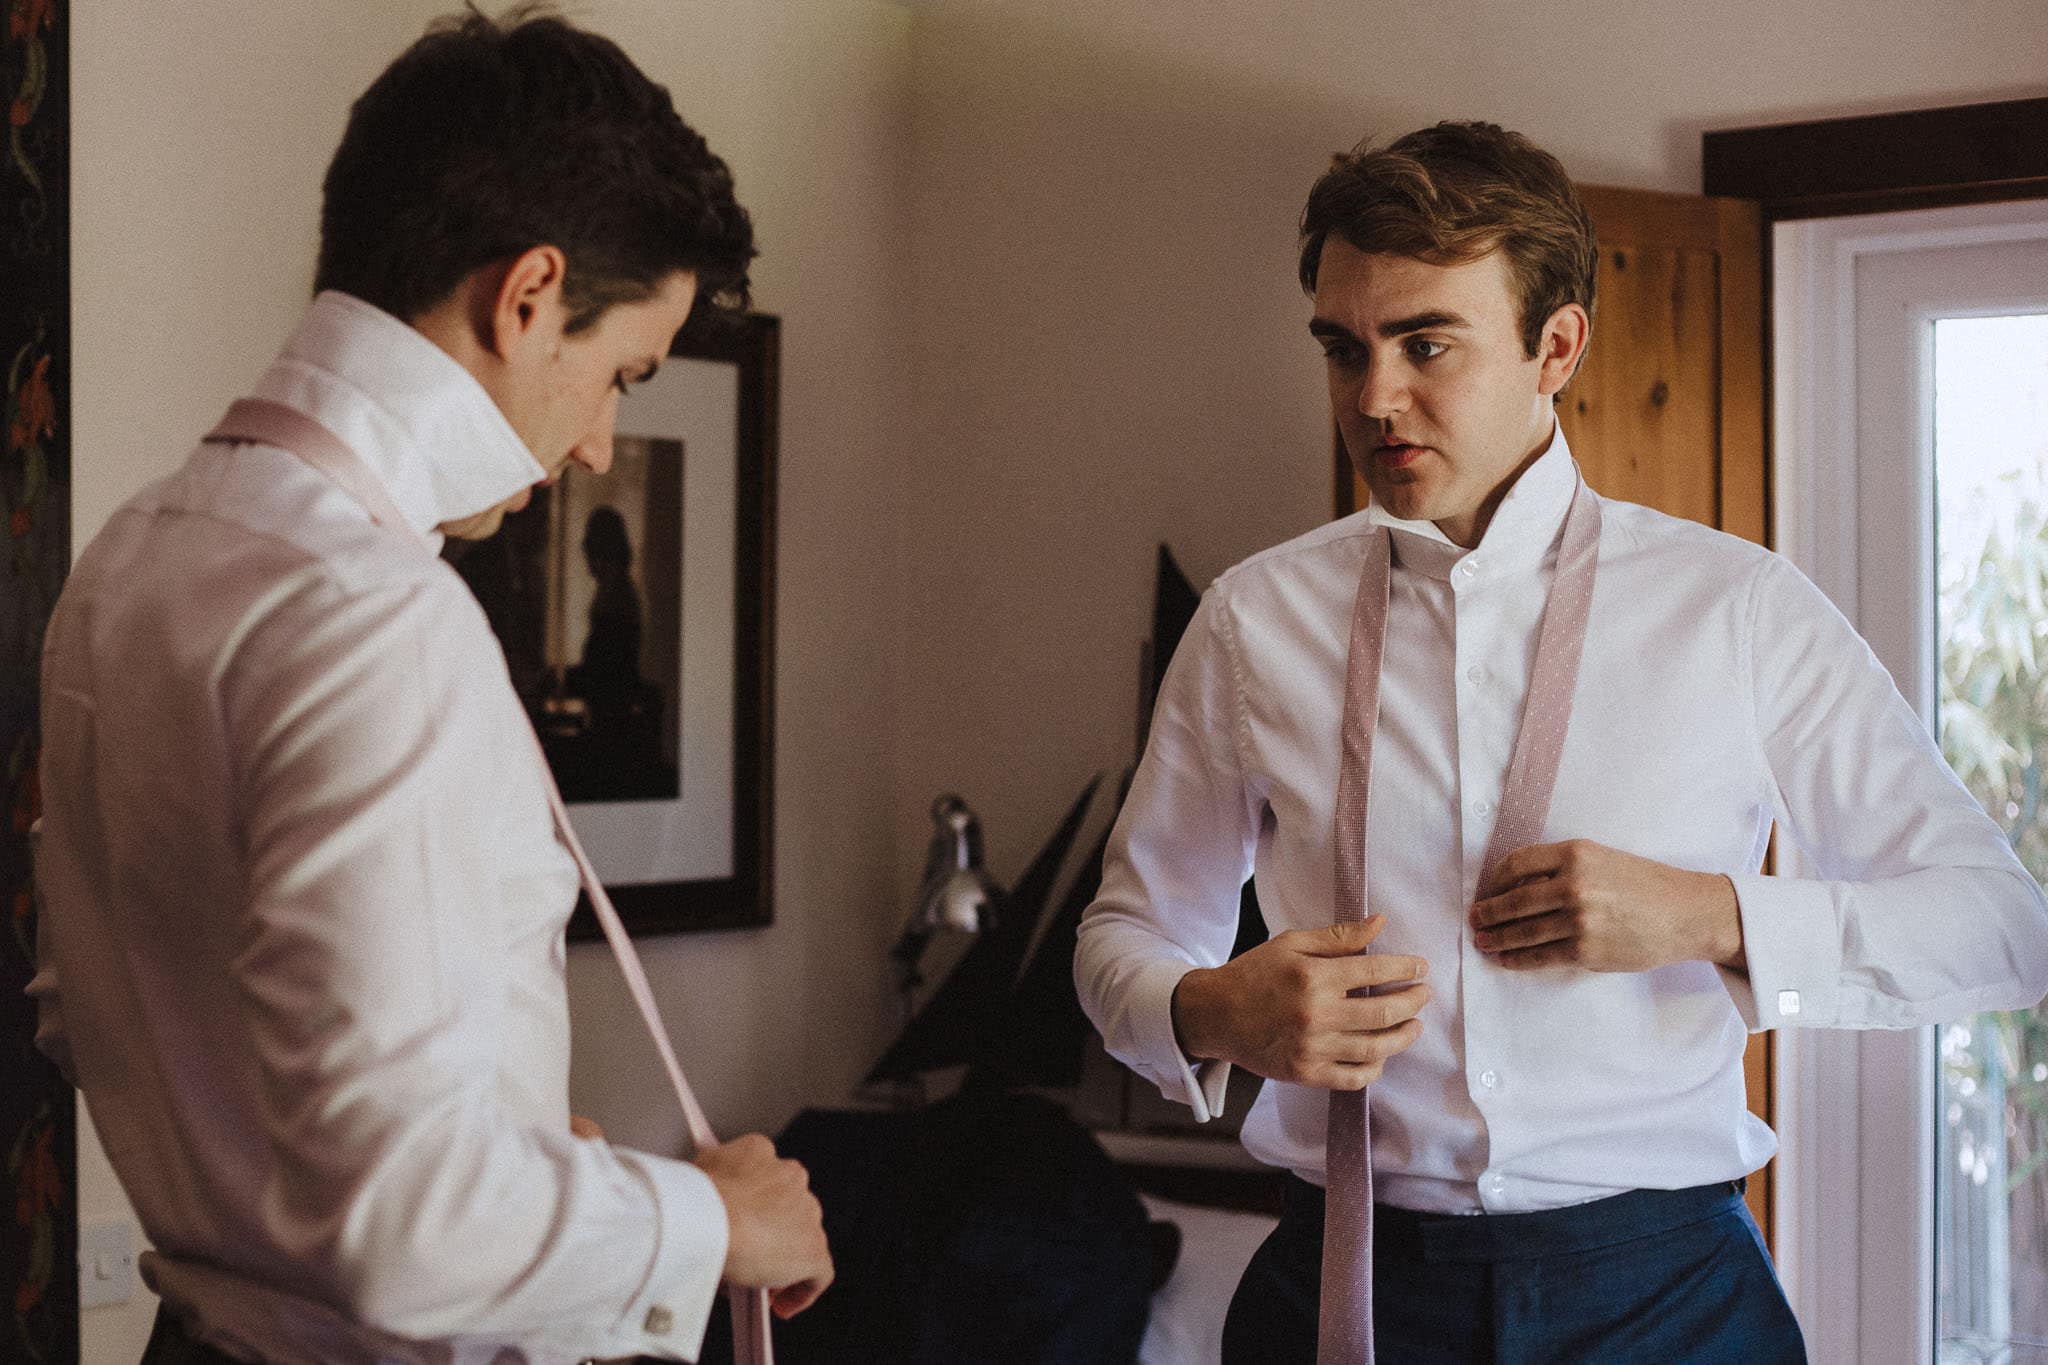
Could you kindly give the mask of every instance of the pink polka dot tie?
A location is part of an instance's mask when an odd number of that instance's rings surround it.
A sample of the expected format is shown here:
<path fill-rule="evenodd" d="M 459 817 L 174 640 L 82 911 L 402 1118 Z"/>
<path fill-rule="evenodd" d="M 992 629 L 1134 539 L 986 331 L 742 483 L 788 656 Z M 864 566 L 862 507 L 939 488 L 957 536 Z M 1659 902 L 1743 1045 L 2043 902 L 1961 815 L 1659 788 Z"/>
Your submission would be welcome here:
<path fill-rule="evenodd" d="M 1564 527 L 1552 590 L 1543 617 L 1527 699 L 1481 875 L 1482 886 L 1505 854 L 1541 840 L 1565 740 L 1594 588 L 1601 517 L 1598 500 L 1580 479 Z M 1327 1190 L 1319 1323 L 1318 1365 L 1373 1365 L 1373 1190 L 1369 1088 L 1356 1092 L 1332 1091 L 1329 1098 L 1326 1170 Z M 1335 814 L 1335 918 L 1339 923 L 1360 921 L 1367 915 L 1366 838 L 1373 735 L 1376 728 L 1390 586 L 1391 531 L 1380 527 L 1372 536 L 1357 593 L 1349 650 L 1340 775 Z"/>

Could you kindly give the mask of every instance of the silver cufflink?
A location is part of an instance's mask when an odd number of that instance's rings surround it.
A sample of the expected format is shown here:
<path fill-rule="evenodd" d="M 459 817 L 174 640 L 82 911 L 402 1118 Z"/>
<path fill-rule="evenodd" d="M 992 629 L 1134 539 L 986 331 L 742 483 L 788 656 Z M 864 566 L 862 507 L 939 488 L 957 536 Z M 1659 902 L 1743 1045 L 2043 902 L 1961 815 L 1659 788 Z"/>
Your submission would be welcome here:
<path fill-rule="evenodd" d="M 1795 1015 L 1799 1013 L 1801 1008 L 1800 993 L 1796 990 L 1781 990 L 1778 995 L 1778 1012 L 1782 1015 Z"/>

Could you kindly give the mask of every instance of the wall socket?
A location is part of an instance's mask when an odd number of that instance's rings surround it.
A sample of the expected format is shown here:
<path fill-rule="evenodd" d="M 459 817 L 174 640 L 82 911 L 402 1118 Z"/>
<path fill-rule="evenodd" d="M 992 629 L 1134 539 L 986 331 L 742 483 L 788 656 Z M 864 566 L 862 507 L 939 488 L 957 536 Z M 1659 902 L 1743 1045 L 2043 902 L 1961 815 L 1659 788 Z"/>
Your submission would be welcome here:
<path fill-rule="evenodd" d="M 79 1250 L 80 1308 L 85 1309 L 124 1303 L 136 1293 L 135 1254 L 135 1224 L 126 1218 L 84 1224 L 80 1230 Z"/>

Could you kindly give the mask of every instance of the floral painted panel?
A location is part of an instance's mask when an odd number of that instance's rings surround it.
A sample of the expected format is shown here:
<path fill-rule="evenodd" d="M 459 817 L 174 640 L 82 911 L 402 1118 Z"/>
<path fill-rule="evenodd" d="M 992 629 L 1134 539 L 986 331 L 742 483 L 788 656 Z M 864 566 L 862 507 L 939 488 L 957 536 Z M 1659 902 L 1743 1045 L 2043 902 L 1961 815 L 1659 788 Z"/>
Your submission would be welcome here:
<path fill-rule="evenodd" d="M 37 676 L 44 628 L 69 561 L 69 220 L 68 14 L 61 0 L 0 0 L 7 26 L 0 42 L 0 101 L 6 109 L 0 153 L 0 484 L 0 541 L 6 547 L 0 590 L 0 796 L 0 902 L 8 926 L 0 935 L 0 1154 L 4 1154 L 8 1193 L 0 1212 L 0 1361 L 69 1362 L 78 1358 L 76 1139 L 73 1092 L 33 1047 L 34 1011 L 22 992 L 32 972 L 36 910 L 26 836 L 40 804 L 37 782 Z"/>

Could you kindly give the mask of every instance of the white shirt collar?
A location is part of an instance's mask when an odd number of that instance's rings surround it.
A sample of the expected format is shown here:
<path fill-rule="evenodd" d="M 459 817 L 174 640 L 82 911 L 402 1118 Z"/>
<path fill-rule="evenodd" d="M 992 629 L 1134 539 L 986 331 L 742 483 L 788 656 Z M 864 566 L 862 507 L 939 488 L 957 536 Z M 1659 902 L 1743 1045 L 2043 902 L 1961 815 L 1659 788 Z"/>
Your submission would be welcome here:
<path fill-rule="evenodd" d="M 1387 526 L 1393 533 L 1395 557 L 1398 563 L 1437 578 L 1448 578 L 1452 568 L 1468 554 L 1484 553 L 1491 565 L 1508 570 L 1539 567 L 1557 540 L 1580 478 L 1578 469 L 1560 425 L 1554 423 L 1552 439 L 1542 455 L 1516 481 L 1501 502 L 1482 537 L 1481 545 L 1468 552 L 1452 542 L 1433 522 L 1404 520 L 1387 514 L 1376 502 L 1369 509 L 1369 524 Z"/>
<path fill-rule="evenodd" d="M 480 513 L 544 478 L 545 472 L 492 399 L 463 366 L 413 327 L 356 297 L 325 290 L 316 297 L 295 333 L 253 391 L 255 396 L 285 403 L 320 422 L 348 444 L 384 483 L 400 511 L 417 531 L 430 534 L 437 525 Z"/>

